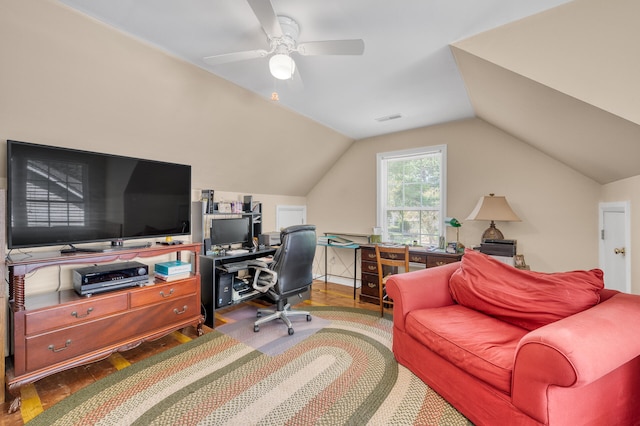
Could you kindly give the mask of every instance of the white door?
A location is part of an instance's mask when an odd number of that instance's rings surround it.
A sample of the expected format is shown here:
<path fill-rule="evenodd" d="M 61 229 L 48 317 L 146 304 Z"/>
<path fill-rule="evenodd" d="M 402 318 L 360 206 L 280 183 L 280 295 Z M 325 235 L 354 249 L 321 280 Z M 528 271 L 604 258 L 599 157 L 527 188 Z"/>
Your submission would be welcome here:
<path fill-rule="evenodd" d="M 629 203 L 602 203 L 600 206 L 600 266 L 604 273 L 604 277 L 605 287 L 625 292 L 630 292 L 630 256 L 629 213 Z"/>
<path fill-rule="evenodd" d="M 277 205 L 276 208 L 276 230 L 279 231 L 284 228 L 295 225 L 299 225 L 306 224 L 306 206 L 299 206 Z"/>

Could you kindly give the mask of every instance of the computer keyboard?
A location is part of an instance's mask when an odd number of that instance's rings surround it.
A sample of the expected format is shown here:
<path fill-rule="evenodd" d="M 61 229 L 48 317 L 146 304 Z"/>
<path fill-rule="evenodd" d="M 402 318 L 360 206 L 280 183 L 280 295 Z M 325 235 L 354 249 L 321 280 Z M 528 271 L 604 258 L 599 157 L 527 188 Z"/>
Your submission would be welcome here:
<path fill-rule="evenodd" d="M 248 269 L 249 266 L 247 262 L 235 262 L 231 263 L 223 264 L 223 268 L 229 273 L 237 272 L 239 271 Z"/>
<path fill-rule="evenodd" d="M 249 250 L 243 249 L 236 249 L 232 250 L 228 250 L 226 251 L 226 255 L 236 255 L 249 253 Z"/>

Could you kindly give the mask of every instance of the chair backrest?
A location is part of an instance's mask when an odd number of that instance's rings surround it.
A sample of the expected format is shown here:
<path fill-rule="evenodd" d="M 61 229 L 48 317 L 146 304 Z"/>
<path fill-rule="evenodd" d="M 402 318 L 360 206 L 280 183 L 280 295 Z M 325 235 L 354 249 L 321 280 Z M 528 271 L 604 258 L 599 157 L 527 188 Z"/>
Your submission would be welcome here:
<path fill-rule="evenodd" d="M 297 225 L 286 228 L 281 231 L 281 245 L 276 252 L 270 268 L 278 273 L 278 280 L 274 290 L 280 295 L 286 297 L 289 295 L 300 293 L 313 283 L 313 260 L 315 255 L 317 242 L 315 225 Z"/>
<path fill-rule="evenodd" d="M 377 244 L 375 247 L 376 256 L 378 267 L 378 275 L 380 280 L 391 273 L 395 268 L 402 267 L 405 269 L 400 272 L 409 272 L 409 248 L 407 245 L 401 246 L 388 246 Z M 384 268 L 384 266 L 388 266 L 390 268 Z"/>

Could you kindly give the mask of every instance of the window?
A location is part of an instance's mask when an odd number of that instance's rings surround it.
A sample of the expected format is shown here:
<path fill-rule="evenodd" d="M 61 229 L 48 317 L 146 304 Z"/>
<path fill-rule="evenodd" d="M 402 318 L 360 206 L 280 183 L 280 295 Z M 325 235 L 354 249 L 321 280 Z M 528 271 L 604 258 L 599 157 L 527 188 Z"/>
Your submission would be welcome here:
<path fill-rule="evenodd" d="M 383 241 L 405 244 L 411 244 L 415 241 L 424 246 L 437 246 L 443 232 L 445 208 L 446 146 L 442 145 L 408 150 L 377 154 L 378 180 L 378 226 L 382 228 Z"/>

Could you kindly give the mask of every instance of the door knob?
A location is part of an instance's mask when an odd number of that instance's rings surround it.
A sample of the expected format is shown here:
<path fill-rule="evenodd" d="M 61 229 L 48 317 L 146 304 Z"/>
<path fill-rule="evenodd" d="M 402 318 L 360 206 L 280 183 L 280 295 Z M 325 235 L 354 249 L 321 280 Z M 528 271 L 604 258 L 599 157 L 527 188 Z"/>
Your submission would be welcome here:
<path fill-rule="evenodd" d="M 621 248 L 615 248 L 614 251 L 615 254 L 620 254 L 625 255 L 625 248 L 623 247 Z"/>

